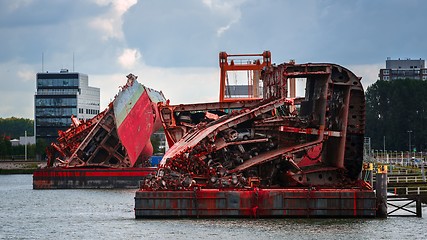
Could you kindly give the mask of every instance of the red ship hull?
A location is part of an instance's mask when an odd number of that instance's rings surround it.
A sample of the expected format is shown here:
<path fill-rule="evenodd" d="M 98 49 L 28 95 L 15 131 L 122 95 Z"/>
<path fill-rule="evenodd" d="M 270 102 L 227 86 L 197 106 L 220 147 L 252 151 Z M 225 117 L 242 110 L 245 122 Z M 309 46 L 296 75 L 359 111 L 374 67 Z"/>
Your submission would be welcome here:
<path fill-rule="evenodd" d="M 147 156 L 151 156 L 153 149 L 150 141 L 150 137 L 153 131 L 154 118 L 153 117 L 153 111 L 151 106 L 151 102 L 149 99 L 148 95 L 145 90 L 144 92 L 127 115 L 123 121 L 118 127 L 118 134 L 120 138 L 123 145 L 126 149 L 132 165 L 135 163 L 140 155 Z"/>

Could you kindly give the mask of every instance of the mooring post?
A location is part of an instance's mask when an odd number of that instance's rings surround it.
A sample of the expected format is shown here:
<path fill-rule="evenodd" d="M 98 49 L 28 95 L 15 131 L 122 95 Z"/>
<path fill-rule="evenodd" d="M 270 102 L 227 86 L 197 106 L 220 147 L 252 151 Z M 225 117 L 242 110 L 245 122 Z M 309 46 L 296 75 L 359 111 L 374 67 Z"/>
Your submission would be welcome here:
<path fill-rule="evenodd" d="M 377 217 L 386 218 L 387 218 L 387 165 L 380 165 L 377 170 L 376 177 L 376 188 L 377 214 L 376 212 Z"/>
<path fill-rule="evenodd" d="M 421 198 L 419 194 L 416 199 L 416 216 L 420 218 L 422 217 L 422 209 Z"/>

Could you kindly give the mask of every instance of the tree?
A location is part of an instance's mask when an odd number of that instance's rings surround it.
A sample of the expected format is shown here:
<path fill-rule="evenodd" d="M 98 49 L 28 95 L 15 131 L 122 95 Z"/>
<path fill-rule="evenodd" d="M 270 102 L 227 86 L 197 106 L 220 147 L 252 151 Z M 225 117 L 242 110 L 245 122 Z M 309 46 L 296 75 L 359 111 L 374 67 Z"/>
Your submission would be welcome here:
<path fill-rule="evenodd" d="M 412 147 L 416 147 L 418 151 L 423 151 L 427 150 L 427 130 L 425 126 L 427 115 L 427 97 L 425 94 L 427 91 L 427 81 L 407 79 L 402 80 L 384 81 L 379 80 L 368 88 L 366 92 L 366 136 L 371 138 L 372 149 L 383 149 L 383 139 L 386 138 L 386 150 L 390 150 L 405 151 L 409 149 L 409 141 L 408 130 L 412 131 L 411 138 L 411 143 Z"/>
<path fill-rule="evenodd" d="M 27 131 L 28 136 L 33 136 L 34 134 L 34 121 L 30 119 L 18 118 L 13 117 L 9 118 L 0 118 L 0 135 L 4 135 L 9 136 L 12 138 L 10 139 L 19 138 L 20 136 L 24 136 L 25 131 Z"/>
<path fill-rule="evenodd" d="M 9 158 L 9 157 L 11 153 L 11 145 L 10 138 L 4 135 L 2 136 L 0 136 L 0 158 Z"/>
<path fill-rule="evenodd" d="M 12 159 L 13 156 L 20 155 L 25 156 L 25 146 L 20 146 L 12 147 L 10 140 L 13 139 L 19 138 L 20 136 L 24 136 L 26 130 L 28 136 L 34 136 L 34 121 L 29 119 L 10 117 L 12 118 L 0 118 L 0 157 L 3 158 Z M 28 157 L 33 158 L 35 151 L 35 146 L 28 146 Z"/>
<path fill-rule="evenodd" d="M 39 160 L 44 160 L 46 157 L 46 149 L 48 145 L 44 139 L 38 139 L 36 143 L 35 152 L 36 158 Z"/>

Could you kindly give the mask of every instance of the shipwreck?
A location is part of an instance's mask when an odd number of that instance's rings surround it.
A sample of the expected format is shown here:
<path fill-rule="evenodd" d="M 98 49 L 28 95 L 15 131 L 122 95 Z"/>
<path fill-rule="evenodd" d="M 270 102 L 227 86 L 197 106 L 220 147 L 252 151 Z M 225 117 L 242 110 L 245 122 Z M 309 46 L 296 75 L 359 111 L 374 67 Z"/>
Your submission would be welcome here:
<path fill-rule="evenodd" d="M 231 55 L 221 51 L 219 61 L 221 70 L 219 102 L 179 105 L 159 104 L 159 110 L 166 136 L 171 147 L 165 154 L 157 172 L 148 175 L 135 195 L 135 218 L 168 217 L 282 217 L 297 216 L 320 217 L 324 216 L 373 217 L 376 210 L 375 195 L 370 185 L 359 179 L 363 161 L 363 148 L 365 121 L 365 100 L 361 79 L 349 70 L 337 64 L 323 63 L 297 64 L 293 61 L 276 65 L 271 63 L 271 53 L 267 51 L 261 54 L 243 54 Z M 245 96 L 231 97 L 233 90 L 239 88 L 230 84 L 229 73 L 235 71 L 245 71 L 249 77 Z M 295 91 L 296 80 L 305 83 L 304 96 L 297 97 Z"/>
<path fill-rule="evenodd" d="M 68 188 L 136 188 L 142 178 L 156 169 L 151 167 L 148 160 L 153 155 L 153 147 L 150 140 L 150 136 L 161 127 L 161 123 L 157 104 L 166 100 L 161 92 L 146 87 L 137 81 L 137 76 L 129 73 L 126 83 L 105 110 L 90 120 L 80 120 L 72 116 L 72 126 L 64 132 L 60 131 L 58 139 L 47 150 L 47 167 L 35 171 L 33 175 L 33 189 Z"/>

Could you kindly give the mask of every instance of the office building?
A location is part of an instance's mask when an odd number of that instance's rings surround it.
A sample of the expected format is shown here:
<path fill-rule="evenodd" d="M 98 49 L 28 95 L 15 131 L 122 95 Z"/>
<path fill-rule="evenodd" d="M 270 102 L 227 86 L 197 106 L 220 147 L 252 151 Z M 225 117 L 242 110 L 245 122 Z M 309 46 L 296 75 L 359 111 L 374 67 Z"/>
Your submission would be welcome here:
<path fill-rule="evenodd" d="M 64 131 L 70 127 L 71 123 L 71 115 L 75 116 L 80 119 L 90 119 L 100 112 L 100 89 L 88 86 L 88 75 L 75 72 L 70 72 L 66 69 L 62 69 L 59 73 L 37 73 L 36 86 L 37 90 L 35 96 L 35 131 L 36 141 L 42 139 L 48 144 L 56 140 L 58 136 L 58 130 Z"/>
<path fill-rule="evenodd" d="M 389 80 L 404 79 L 410 79 L 427 80 L 427 70 L 425 66 L 425 60 L 419 59 L 415 60 L 411 59 L 401 59 L 393 60 L 387 57 L 386 64 L 386 69 L 380 69 L 379 75 L 379 79 L 389 81 Z"/>

